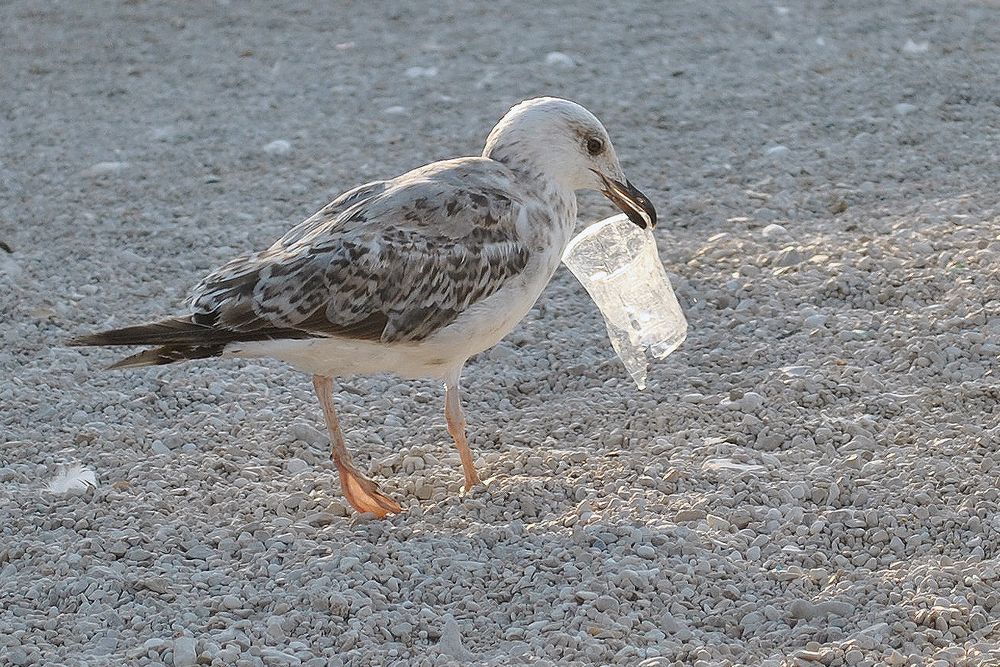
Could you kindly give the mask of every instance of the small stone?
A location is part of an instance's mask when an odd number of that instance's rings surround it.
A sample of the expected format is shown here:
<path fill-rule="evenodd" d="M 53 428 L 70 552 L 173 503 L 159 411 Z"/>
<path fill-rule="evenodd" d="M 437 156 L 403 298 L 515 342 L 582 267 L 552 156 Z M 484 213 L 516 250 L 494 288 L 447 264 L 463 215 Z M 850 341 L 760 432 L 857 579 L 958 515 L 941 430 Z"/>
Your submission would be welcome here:
<path fill-rule="evenodd" d="M 786 228 L 780 224 L 772 223 L 764 227 L 761 231 L 761 237 L 768 241 L 779 241 L 789 239 L 791 236 Z"/>
<path fill-rule="evenodd" d="M 909 114 L 917 109 L 915 105 L 907 103 L 898 103 L 893 108 L 895 114 L 902 116 L 904 116 Z"/>
<path fill-rule="evenodd" d="M 929 48 L 929 42 L 925 41 L 916 42 L 911 39 L 907 39 L 902 48 L 902 51 L 907 54 L 919 54 L 927 52 Z"/>
<path fill-rule="evenodd" d="M 764 406 L 765 400 L 763 396 L 756 392 L 750 391 L 751 392 L 746 392 L 740 401 L 742 410 L 745 412 L 756 412 Z"/>
<path fill-rule="evenodd" d="M 192 637 L 181 637 L 173 640 L 173 663 L 174 667 L 196 667 L 197 661 L 196 640 Z"/>
<path fill-rule="evenodd" d="M 739 625 L 749 632 L 752 632 L 758 629 L 762 624 L 764 620 L 764 617 L 762 613 L 758 611 L 752 611 L 744 616 L 739 622 Z"/>
<path fill-rule="evenodd" d="M 169 583 L 165 577 L 147 577 L 137 580 L 136 586 L 156 593 L 163 594 L 169 590 Z"/>
<path fill-rule="evenodd" d="M 855 635 L 853 641 L 860 648 L 864 650 L 873 650 L 879 647 L 886 636 L 887 636 L 889 627 L 887 623 L 880 623 L 865 629 Z"/>
<path fill-rule="evenodd" d="M 783 145 L 777 145 L 767 149 L 765 153 L 768 157 L 777 158 L 781 158 L 785 156 L 790 153 L 790 149 Z"/>
<path fill-rule="evenodd" d="M 264 659 L 266 665 L 277 667 L 298 667 L 301 663 L 301 659 L 289 652 L 279 650 L 271 647 L 261 649 L 261 655 Z"/>
<path fill-rule="evenodd" d="M 282 625 L 282 619 L 278 616 L 270 616 L 266 622 L 266 632 L 272 639 L 279 640 L 286 638 L 286 634 Z"/>
<path fill-rule="evenodd" d="M 215 550 L 205 545 L 198 544 L 193 546 L 187 550 L 186 554 L 189 559 L 198 560 L 207 560 L 216 554 Z"/>
<path fill-rule="evenodd" d="M 779 268 L 795 266 L 804 262 L 806 258 L 798 248 L 794 246 L 789 246 L 779 251 L 773 262 L 773 266 Z"/>
<path fill-rule="evenodd" d="M 153 442 L 151 446 L 152 453 L 156 455 L 168 455 L 171 451 L 162 441 L 158 440 Z"/>
<path fill-rule="evenodd" d="M 295 422 L 290 425 L 288 430 L 294 439 L 301 441 L 314 446 L 326 446 L 329 442 L 328 436 L 324 433 L 311 425 L 304 422 Z"/>
<path fill-rule="evenodd" d="M 268 154 L 274 156 L 286 156 L 291 153 L 292 147 L 290 142 L 286 140 L 280 139 L 278 140 L 274 140 L 263 147 L 263 151 Z"/>
<path fill-rule="evenodd" d="M 360 563 L 359 557 L 349 556 L 341 558 L 339 566 L 341 572 L 347 573 L 359 567 Z"/>
<path fill-rule="evenodd" d="M 126 170 L 129 166 L 129 162 L 115 162 L 109 161 L 107 162 L 99 162 L 83 170 L 80 174 L 86 177 L 98 177 L 118 174 Z"/>
<path fill-rule="evenodd" d="M 598 611 L 607 612 L 612 610 L 617 611 L 619 604 L 617 600 L 609 596 L 599 596 L 594 602 L 594 606 Z"/>
<path fill-rule="evenodd" d="M 545 60 L 546 65 L 564 69 L 569 69 L 575 67 L 576 63 L 572 57 L 562 52 L 555 51 L 547 54 Z"/>
<path fill-rule="evenodd" d="M 845 602 L 831 600 L 817 604 L 816 608 L 820 613 L 843 617 L 851 616 L 855 610 L 854 606 Z"/>
<path fill-rule="evenodd" d="M 171 126 L 160 126 L 154 128 L 150 131 L 150 135 L 153 140 L 166 142 L 175 138 L 177 133 L 175 129 Z"/>
<path fill-rule="evenodd" d="M 413 79 L 420 78 L 432 78 L 438 75 L 438 67 L 426 67 L 414 66 L 408 68 L 405 72 L 406 77 Z"/>
<path fill-rule="evenodd" d="M 692 509 L 682 509 L 675 513 L 674 520 L 675 523 L 681 523 L 701 520 L 706 518 L 706 512 L 702 510 Z"/>
<path fill-rule="evenodd" d="M 682 627 L 670 612 L 666 612 L 661 616 L 660 626 L 663 631 L 669 634 L 673 634 L 679 631 Z"/>
<path fill-rule="evenodd" d="M 476 657 L 463 646 L 460 629 L 457 622 L 452 615 L 447 615 L 445 620 L 438 646 L 440 651 L 460 662 L 468 664 Z"/>
<path fill-rule="evenodd" d="M 802 619 L 809 620 L 817 615 L 816 605 L 809 601 L 800 599 L 792 602 L 789 609 L 791 617 L 794 619 Z"/>
<path fill-rule="evenodd" d="M 828 316 L 821 314 L 815 314 L 804 318 L 803 323 L 807 328 L 814 329 L 819 329 L 825 327 L 826 323 L 829 319 Z"/>
<path fill-rule="evenodd" d="M 900 667 L 906 664 L 907 660 L 905 656 L 897 650 L 891 649 L 884 657 L 885 663 L 891 667 Z"/>
<path fill-rule="evenodd" d="M 655 559 L 656 555 L 656 551 L 652 546 L 648 545 L 641 545 L 636 548 L 636 553 L 639 557 L 644 559 L 651 560 Z"/>
<path fill-rule="evenodd" d="M 431 498 L 434 492 L 434 487 L 423 479 L 420 479 L 417 483 L 415 489 L 415 494 L 418 499 L 423 500 L 427 500 Z"/>
<path fill-rule="evenodd" d="M 240 599 L 234 595 L 230 594 L 223 597 L 222 603 L 225 608 L 229 610 L 241 609 L 243 605 Z"/>
<path fill-rule="evenodd" d="M 294 456 L 286 461 L 285 466 L 286 472 L 290 475 L 294 475 L 303 472 L 309 468 L 308 464 L 303 460 Z"/>
<path fill-rule="evenodd" d="M 864 658 L 863 652 L 857 649 L 851 649 L 845 653 L 844 659 L 847 664 L 852 665 L 860 663 Z"/>
<path fill-rule="evenodd" d="M 19 667 L 28 664 L 28 656 L 22 647 L 12 647 L 5 650 L 7 660 L 9 660 L 11 664 Z"/>

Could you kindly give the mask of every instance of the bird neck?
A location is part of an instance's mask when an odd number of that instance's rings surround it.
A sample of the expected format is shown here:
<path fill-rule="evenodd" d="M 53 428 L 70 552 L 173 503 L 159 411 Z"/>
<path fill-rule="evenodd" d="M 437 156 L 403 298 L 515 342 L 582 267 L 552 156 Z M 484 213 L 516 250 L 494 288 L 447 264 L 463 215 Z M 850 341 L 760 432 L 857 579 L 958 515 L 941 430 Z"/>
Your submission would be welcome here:
<path fill-rule="evenodd" d="M 540 169 L 524 161 L 512 161 L 508 162 L 500 161 L 513 173 L 515 181 L 525 193 L 542 201 L 571 205 L 575 211 L 576 201 L 575 190 L 570 186 L 549 175 L 546 170 Z"/>

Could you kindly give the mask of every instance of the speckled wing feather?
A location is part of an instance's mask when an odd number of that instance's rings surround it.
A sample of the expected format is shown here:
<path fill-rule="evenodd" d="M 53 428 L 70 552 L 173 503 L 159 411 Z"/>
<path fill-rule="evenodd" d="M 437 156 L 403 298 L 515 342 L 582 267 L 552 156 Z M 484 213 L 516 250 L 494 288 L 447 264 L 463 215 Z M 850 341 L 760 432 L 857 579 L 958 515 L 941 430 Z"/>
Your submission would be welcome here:
<path fill-rule="evenodd" d="M 510 171 L 496 162 L 476 157 L 433 163 L 392 180 L 365 185 L 346 193 L 285 235 L 269 249 L 237 258 L 207 276 L 194 290 L 191 300 L 193 322 L 227 332 L 275 331 L 318 336 L 346 336 L 387 342 L 420 341 L 454 321 L 463 310 L 497 291 L 525 268 L 530 253 L 518 237 L 516 222 L 523 206 L 511 196 L 515 189 Z"/>

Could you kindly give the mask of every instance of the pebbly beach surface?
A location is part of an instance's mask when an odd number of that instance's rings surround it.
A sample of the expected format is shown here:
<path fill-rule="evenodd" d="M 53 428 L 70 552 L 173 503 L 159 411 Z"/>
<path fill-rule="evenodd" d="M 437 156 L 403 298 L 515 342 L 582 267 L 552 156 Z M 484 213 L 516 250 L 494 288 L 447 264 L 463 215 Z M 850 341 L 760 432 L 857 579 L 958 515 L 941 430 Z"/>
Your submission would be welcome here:
<path fill-rule="evenodd" d="M 0 590 L 0 666 L 388 665 L 871 666 L 1000 664 L 1000 89 L 1000 6 L 992 2 L 630 2 L 480 3 L 48 2 L 17 0 L 0 4 Z M 235 254 L 261 248 L 348 188 L 441 158 L 477 154 L 490 127 L 513 103 L 537 95 L 567 96 L 589 108 L 608 126 L 628 176 L 658 205 L 658 249 L 690 324 L 686 342 L 668 358 L 650 364 L 646 390 L 638 390 L 610 348 L 601 315 L 565 267 L 516 331 L 467 366 L 464 383 L 471 444 L 486 485 L 463 496 L 460 460 L 445 428 L 441 386 L 383 376 L 341 380 L 335 397 L 352 453 L 406 511 L 380 522 L 345 508 L 309 378 L 276 362 L 226 360 L 125 372 L 103 371 L 122 351 L 65 348 L 68 337 L 181 311 L 188 288 Z M 580 198 L 581 225 L 613 214 L 612 206 L 594 192 Z"/>

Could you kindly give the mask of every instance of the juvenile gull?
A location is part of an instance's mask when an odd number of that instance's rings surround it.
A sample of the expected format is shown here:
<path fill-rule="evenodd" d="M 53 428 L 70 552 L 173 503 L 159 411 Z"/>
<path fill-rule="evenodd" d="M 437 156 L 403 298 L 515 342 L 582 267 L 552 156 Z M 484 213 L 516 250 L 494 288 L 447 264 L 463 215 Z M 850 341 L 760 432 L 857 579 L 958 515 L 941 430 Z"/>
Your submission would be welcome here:
<path fill-rule="evenodd" d="M 445 381 L 445 420 L 461 456 L 467 490 L 480 482 L 466 438 L 466 423 L 459 396 L 459 380 L 466 359 L 495 345 L 526 315 L 554 273 L 576 223 L 576 190 L 600 190 L 642 229 L 656 224 L 652 203 L 626 179 L 605 128 L 588 110 L 570 101 L 548 97 L 525 101 L 512 108 L 489 133 L 482 156 L 438 161 L 389 180 L 372 182 L 344 193 L 265 250 L 237 257 L 205 277 L 193 290 L 186 315 L 75 338 L 70 345 L 156 345 L 116 363 L 111 368 L 135 367 L 214 357 L 274 357 L 311 375 L 331 438 L 332 454 L 345 496 L 355 509 L 382 517 L 402 509 L 352 464 L 334 407 L 332 393 L 334 377 L 391 372 L 407 378 L 428 377 Z"/>

